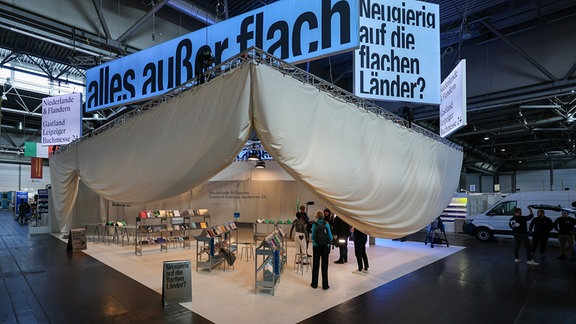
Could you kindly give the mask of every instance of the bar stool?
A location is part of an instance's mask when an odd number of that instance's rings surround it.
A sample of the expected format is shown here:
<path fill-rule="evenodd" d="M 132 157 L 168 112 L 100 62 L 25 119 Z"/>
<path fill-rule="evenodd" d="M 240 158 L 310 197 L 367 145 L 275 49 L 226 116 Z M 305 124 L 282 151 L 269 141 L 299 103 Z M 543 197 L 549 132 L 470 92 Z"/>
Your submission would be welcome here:
<path fill-rule="evenodd" d="M 304 271 L 304 268 L 306 268 L 306 272 L 310 272 L 310 258 L 309 258 L 307 253 L 295 253 L 294 262 L 294 269 L 298 272 L 303 275 Z"/>
<path fill-rule="evenodd" d="M 254 251 L 253 244 L 251 243 L 242 243 L 241 257 L 241 261 L 243 258 L 245 254 L 246 258 L 246 261 L 249 261 L 250 259 L 254 259 Z"/>

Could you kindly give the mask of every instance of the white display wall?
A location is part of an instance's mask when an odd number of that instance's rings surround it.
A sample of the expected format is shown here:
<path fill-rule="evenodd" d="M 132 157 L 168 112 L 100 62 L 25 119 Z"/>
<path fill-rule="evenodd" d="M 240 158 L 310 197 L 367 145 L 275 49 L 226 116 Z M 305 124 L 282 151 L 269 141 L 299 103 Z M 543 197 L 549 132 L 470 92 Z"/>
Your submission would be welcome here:
<path fill-rule="evenodd" d="M 293 179 L 273 161 L 266 161 L 266 169 L 254 169 L 254 162 L 238 161 L 231 165 L 205 184 L 185 193 L 172 198 L 140 205 L 123 204 L 106 200 L 101 198 L 85 186 L 81 184 L 79 193 L 75 208 L 74 227 L 110 221 L 124 221 L 128 224 L 134 224 L 137 215 L 140 210 L 180 209 L 198 209 L 205 208 L 209 210 L 211 224 L 219 224 L 232 220 L 240 222 L 251 223 L 259 219 L 269 219 L 275 221 L 294 220 L 298 203 L 303 204 L 312 200 L 315 204 L 309 206 L 309 214 L 312 215 L 316 209 L 332 208 L 322 200 L 314 195 L 306 188 Z M 240 213 L 240 218 L 234 219 L 234 212 Z"/>

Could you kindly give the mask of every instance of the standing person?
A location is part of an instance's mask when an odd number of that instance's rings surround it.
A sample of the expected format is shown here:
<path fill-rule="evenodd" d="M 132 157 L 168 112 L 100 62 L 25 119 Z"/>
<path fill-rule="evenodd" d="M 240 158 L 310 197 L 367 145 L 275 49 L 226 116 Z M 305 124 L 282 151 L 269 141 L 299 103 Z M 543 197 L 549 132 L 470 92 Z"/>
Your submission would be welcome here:
<path fill-rule="evenodd" d="M 25 224 L 27 220 L 27 213 L 28 213 L 30 209 L 30 205 L 26 201 L 22 200 L 18 207 L 18 215 L 17 222 L 19 222 L 21 224 Z"/>
<path fill-rule="evenodd" d="M 307 214 L 306 207 L 305 205 L 301 205 L 300 207 L 299 205 L 299 210 L 296 214 L 296 217 L 300 216 L 308 225 L 307 224 L 307 229 L 305 237 L 306 245 L 306 251 L 308 250 L 309 242 L 309 236 L 311 228 L 311 222 Z M 311 257 L 311 254 L 306 256 Z"/>
<path fill-rule="evenodd" d="M 532 232 L 532 244 L 531 249 L 532 255 L 535 255 L 539 245 L 540 247 L 540 254 L 541 258 L 544 258 L 550 232 L 554 226 L 552 221 L 549 217 L 545 216 L 545 213 L 543 209 L 539 209 L 537 212 L 537 217 L 533 219 L 530 223 L 529 227 L 529 231 Z"/>
<path fill-rule="evenodd" d="M 531 220 L 534 217 L 532 209 L 529 205 L 528 208 L 530 212 L 528 216 L 523 216 L 520 208 L 514 208 L 514 214 L 509 221 L 509 227 L 512 229 L 514 237 L 514 253 L 515 257 L 514 262 L 518 263 L 521 262 L 519 255 L 520 246 L 523 245 L 525 249 L 527 257 L 527 264 L 532 265 L 538 265 L 540 264 L 533 260 L 533 256 L 531 252 L 530 242 L 528 234 L 528 226 L 527 222 Z"/>
<path fill-rule="evenodd" d="M 339 248 L 340 254 L 339 259 L 333 263 L 341 264 L 346 263 L 348 258 L 348 240 L 350 233 L 351 226 L 346 223 L 341 217 L 335 216 L 334 219 L 334 233 L 336 237 L 336 243 Z"/>
<path fill-rule="evenodd" d="M 333 231 L 333 226 L 334 216 L 330 209 L 326 208 L 325 210 L 324 208 L 324 219 L 330 226 Z"/>
<path fill-rule="evenodd" d="M 353 272 L 358 273 L 362 273 L 364 270 L 364 273 L 368 272 L 369 265 L 368 262 L 368 258 L 366 252 L 367 235 L 358 229 L 352 228 L 353 235 L 355 254 L 357 261 L 358 266 L 358 270 Z"/>
<path fill-rule="evenodd" d="M 561 255 L 556 259 L 563 260 L 566 258 L 567 251 L 570 251 L 571 258 L 575 258 L 574 245 L 574 228 L 576 225 L 576 219 L 569 216 L 567 211 L 563 210 L 561 217 L 557 218 L 554 223 L 554 228 L 559 232 L 558 237 L 561 251 Z"/>
<path fill-rule="evenodd" d="M 293 238 L 295 242 L 296 253 L 299 253 L 305 256 L 307 261 L 308 255 L 306 242 L 307 232 L 307 227 L 308 223 L 303 219 L 301 214 L 297 212 L 296 219 L 293 223 L 290 232 L 290 238 Z M 293 232 L 295 229 L 295 236 L 293 236 Z"/>
<path fill-rule="evenodd" d="M 321 266 L 322 272 L 322 288 L 325 290 L 329 289 L 328 274 L 328 261 L 330 250 L 330 242 L 332 241 L 333 237 L 329 224 L 324 219 L 324 215 L 322 210 L 317 210 L 315 214 L 316 221 L 313 223 L 312 228 L 311 235 L 313 247 L 313 255 L 312 278 L 311 287 L 315 289 L 318 287 L 319 271 Z"/>

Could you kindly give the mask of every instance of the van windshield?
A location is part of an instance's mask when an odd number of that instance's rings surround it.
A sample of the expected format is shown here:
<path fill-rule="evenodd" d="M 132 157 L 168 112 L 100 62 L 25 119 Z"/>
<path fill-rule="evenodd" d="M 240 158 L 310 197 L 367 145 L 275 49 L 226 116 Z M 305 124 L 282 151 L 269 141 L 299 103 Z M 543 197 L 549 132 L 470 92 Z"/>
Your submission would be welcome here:
<path fill-rule="evenodd" d="M 510 215 L 510 216 L 514 215 L 514 210 L 517 206 L 517 201 L 505 201 L 507 202 L 502 202 L 493 207 L 487 214 L 488 215 Z"/>

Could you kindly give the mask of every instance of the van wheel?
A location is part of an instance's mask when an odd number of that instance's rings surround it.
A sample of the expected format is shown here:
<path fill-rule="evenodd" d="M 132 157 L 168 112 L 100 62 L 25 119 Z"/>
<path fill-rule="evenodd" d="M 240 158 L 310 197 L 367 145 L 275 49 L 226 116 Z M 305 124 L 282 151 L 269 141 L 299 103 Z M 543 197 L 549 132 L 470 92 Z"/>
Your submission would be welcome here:
<path fill-rule="evenodd" d="M 484 228 L 478 228 L 476 232 L 476 238 L 481 241 L 489 241 L 493 239 L 493 235 L 490 229 L 486 228 L 482 227 Z"/>

